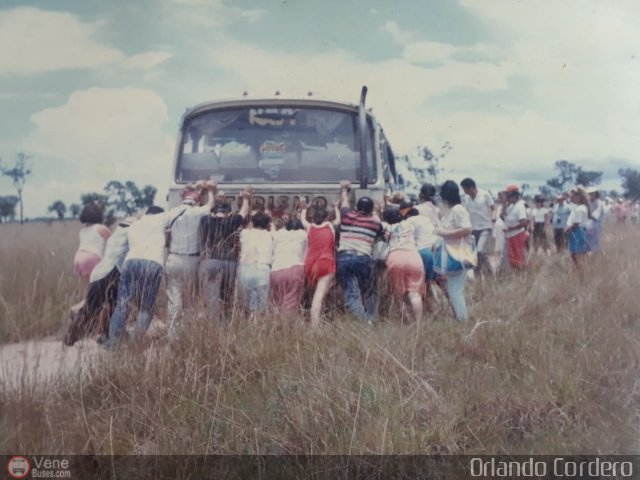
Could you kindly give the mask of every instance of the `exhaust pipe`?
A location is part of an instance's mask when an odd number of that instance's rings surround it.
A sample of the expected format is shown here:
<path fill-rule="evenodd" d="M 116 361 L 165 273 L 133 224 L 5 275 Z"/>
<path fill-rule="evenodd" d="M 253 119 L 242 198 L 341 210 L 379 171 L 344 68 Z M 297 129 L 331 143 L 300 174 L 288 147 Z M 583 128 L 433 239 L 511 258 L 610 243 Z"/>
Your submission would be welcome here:
<path fill-rule="evenodd" d="M 360 188 L 365 190 L 368 186 L 367 170 L 367 146 L 366 137 L 367 127 L 365 103 L 368 90 L 367 86 L 362 86 L 358 112 L 358 132 L 359 148 L 361 172 L 360 179 Z"/>

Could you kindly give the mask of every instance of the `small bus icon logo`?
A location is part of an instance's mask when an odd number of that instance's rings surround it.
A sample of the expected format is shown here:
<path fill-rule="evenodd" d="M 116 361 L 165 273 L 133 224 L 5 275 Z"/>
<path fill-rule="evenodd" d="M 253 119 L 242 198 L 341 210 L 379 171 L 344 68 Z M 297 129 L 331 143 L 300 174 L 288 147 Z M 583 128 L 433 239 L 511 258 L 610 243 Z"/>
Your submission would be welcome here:
<path fill-rule="evenodd" d="M 30 471 L 30 466 L 29 462 L 27 458 L 22 456 L 14 456 L 9 459 L 7 466 L 7 470 L 9 474 L 12 478 L 18 479 L 22 479 L 27 477 Z"/>

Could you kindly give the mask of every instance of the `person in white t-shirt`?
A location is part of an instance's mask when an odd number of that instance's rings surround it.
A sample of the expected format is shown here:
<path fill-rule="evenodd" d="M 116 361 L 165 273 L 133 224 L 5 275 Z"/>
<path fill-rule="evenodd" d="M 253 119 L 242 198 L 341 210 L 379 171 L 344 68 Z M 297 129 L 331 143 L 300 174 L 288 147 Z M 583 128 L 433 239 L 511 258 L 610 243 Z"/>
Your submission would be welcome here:
<path fill-rule="evenodd" d="M 528 233 L 526 229 L 529 222 L 527 217 L 527 213 L 524 201 L 520 199 L 520 194 L 519 187 L 514 184 L 510 184 L 505 189 L 508 205 L 505 211 L 502 218 L 505 223 L 504 233 L 506 240 L 509 264 L 512 269 L 524 269 L 526 266 L 526 253 Z"/>
<path fill-rule="evenodd" d="M 546 230 L 552 214 L 549 208 L 545 206 L 545 199 L 539 195 L 534 198 L 534 206 L 531 211 L 533 223 L 533 241 L 534 253 L 537 253 L 541 247 L 545 253 L 548 253 L 550 249 Z"/>
<path fill-rule="evenodd" d="M 588 197 L 591 213 L 586 225 L 586 237 L 589 251 L 595 254 L 600 252 L 600 248 L 602 229 L 602 224 L 605 214 L 604 203 L 600 198 L 599 193 L 595 187 L 589 187 L 586 191 Z"/>
<path fill-rule="evenodd" d="M 497 202 L 497 206 L 495 211 L 496 219 L 493 230 L 494 246 L 494 259 L 492 263 L 492 269 L 494 274 L 499 271 L 497 270 L 509 268 L 507 257 L 506 241 L 504 233 L 505 224 L 503 220 L 504 212 L 506 212 L 507 205 L 507 201 L 505 192 L 498 192 Z"/>
<path fill-rule="evenodd" d="M 271 218 L 266 213 L 259 211 L 251 217 L 252 228 L 242 230 L 240 234 L 240 252 L 237 279 L 237 293 L 246 312 L 252 315 L 265 312 L 268 307 L 270 280 L 271 267 L 273 260 L 274 239 L 273 234 L 270 230 Z"/>
<path fill-rule="evenodd" d="M 173 220 L 184 212 L 187 206 L 179 206 L 165 213 L 161 207 L 153 206 L 148 208 L 144 216 L 128 228 L 127 237 L 129 249 L 122 266 L 115 310 L 110 320 L 109 327 L 109 339 L 102 344 L 105 348 L 113 348 L 120 344 L 126 336 L 126 323 L 133 303 L 137 308 L 137 315 L 135 327 L 136 337 L 141 338 L 146 332 L 152 320 L 163 271 L 163 267 L 165 259 L 165 232 Z"/>
<path fill-rule="evenodd" d="M 569 251 L 576 267 L 580 268 L 582 260 L 586 255 L 588 251 L 588 245 L 586 237 L 586 227 L 591 211 L 587 195 L 583 188 L 577 188 L 571 191 L 571 198 L 572 202 L 575 206 L 572 210 L 567 222 L 567 227 L 565 233 L 568 238 Z"/>
<path fill-rule="evenodd" d="M 136 221 L 137 217 L 127 217 L 119 222 L 118 226 L 106 243 L 104 253 L 100 261 L 92 271 L 88 288 L 83 302 L 76 306 L 72 307 L 70 314 L 71 321 L 68 327 L 63 343 L 68 346 L 72 346 L 79 339 L 91 333 L 99 334 L 98 343 L 102 343 L 107 338 L 108 332 L 108 321 L 115 308 L 121 269 L 128 250 L 128 242 L 127 235 L 129 226 Z"/>
<path fill-rule="evenodd" d="M 270 304 L 272 310 L 282 313 L 292 313 L 299 312 L 303 297 L 305 284 L 304 263 L 307 247 L 307 236 L 302 223 L 299 219 L 290 219 L 285 226 L 274 233 L 274 247 L 273 262 L 270 277 Z"/>
<path fill-rule="evenodd" d="M 461 181 L 461 186 L 466 194 L 462 199 L 462 205 L 466 208 L 469 213 L 472 225 L 472 235 L 474 236 L 478 258 L 478 265 L 475 272 L 482 273 L 489 267 L 487 259 L 488 242 L 491 236 L 493 225 L 496 219 L 495 212 L 495 203 L 492 196 L 486 190 L 478 189 L 474 180 L 470 178 L 466 178 Z"/>
<path fill-rule="evenodd" d="M 407 209 L 411 209 L 410 205 L 405 202 L 398 209 L 394 206 L 386 206 L 383 213 L 385 235 L 389 243 L 389 254 L 386 261 L 387 273 L 387 279 L 391 293 L 401 301 L 406 299 L 412 308 L 414 322 L 420 323 L 423 316 L 423 297 L 425 293 L 425 272 L 416 241 L 416 231 L 417 221 L 409 219 L 403 220 L 402 212 Z M 422 220 L 428 222 L 423 216 Z M 420 215 L 413 218 L 419 219 Z"/>
<path fill-rule="evenodd" d="M 462 205 L 458 186 L 454 181 L 448 180 L 441 186 L 440 195 L 443 204 L 441 224 L 434 232 L 443 239 L 448 256 L 449 255 L 465 265 L 468 261 L 475 266 L 476 260 L 472 247 L 473 246 L 472 227 L 470 216 L 468 212 Z M 456 319 L 462 321 L 467 321 L 469 317 L 464 294 L 464 287 L 467 276 L 466 269 L 446 273 L 446 280 L 449 297 Z"/>

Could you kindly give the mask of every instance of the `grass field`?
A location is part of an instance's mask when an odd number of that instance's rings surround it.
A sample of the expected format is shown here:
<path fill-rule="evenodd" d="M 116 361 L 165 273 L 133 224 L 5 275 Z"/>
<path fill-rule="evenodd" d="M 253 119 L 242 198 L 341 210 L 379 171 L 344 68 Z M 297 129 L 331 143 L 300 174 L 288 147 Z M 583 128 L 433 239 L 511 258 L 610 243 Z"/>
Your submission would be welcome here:
<path fill-rule="evenodd" d="M 63 375 L 45 384 L 32 385 L 25 380 L 17 389 L 0 384 L 0 452 L 83 453 L 261 453 L 265 454 L 474 453 L 637 453 L 640 449 L 640 317 L 638 228 L 610 225 L 604 240 L 605 255 L 589 260 L 582 278 L 576 276 L 568 257 L 534 257 L 529 272 L 468 284 L 467 297 L 473 321 L 458 325 L 441 306 L 420 325 L 401 323 L 395 306 L 381 323 L 370 330 L 339 315 L 320 329 L 312 331 L 298 319 L 269 318 L 257 324 L 239 320 L 224 328 L 213 323 L 202 309 L 189 312 L 192 320 L 177 342 L 169 344 L 160 340 L 106 355 L 85 375 Z M 82 298 L 83 286 L 72 275 L 72 257 L 77 244 L 78 224 L 0 225 L 0 342 L 12 342 L 62 333 L 68 307 Z"/>

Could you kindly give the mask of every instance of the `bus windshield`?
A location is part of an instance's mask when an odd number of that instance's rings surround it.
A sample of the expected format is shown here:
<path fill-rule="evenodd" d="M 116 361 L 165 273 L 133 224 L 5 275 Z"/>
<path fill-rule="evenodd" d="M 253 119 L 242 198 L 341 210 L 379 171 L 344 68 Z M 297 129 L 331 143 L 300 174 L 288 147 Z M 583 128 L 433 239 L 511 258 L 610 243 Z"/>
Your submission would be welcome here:
<path fill-rule="evenodd" d="M 182 131 L 182 139 L 178 154 L 176 181 L 181 182 L 209 179 L 222 183 L 262 184 L 273 183 L 334 183 L 344 178 L 359 183 L 361 175 L 359 151 L 357 137 L 357 113 L 313 107 L 293 106 L 273 108 L 235 108 L 209 111 L 186 119 Z M 367 183 L 375 183 L 376 175 L 372 150 L 373 142 L 370 123 L 367 129 Z"/>

